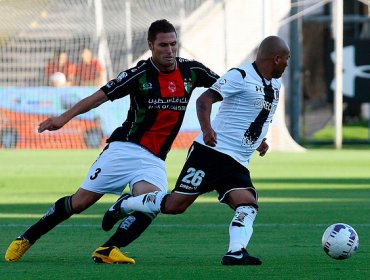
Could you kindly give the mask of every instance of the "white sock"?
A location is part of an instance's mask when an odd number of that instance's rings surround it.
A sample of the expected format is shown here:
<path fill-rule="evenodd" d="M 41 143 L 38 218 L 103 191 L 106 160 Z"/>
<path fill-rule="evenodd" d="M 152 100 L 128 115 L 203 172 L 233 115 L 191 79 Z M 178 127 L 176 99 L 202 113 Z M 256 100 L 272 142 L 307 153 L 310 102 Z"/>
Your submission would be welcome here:
<path fill-rule="evenodd" d="M 235 214 L 230 224 L 229 229 L 229 238 L 230 236 L 229 251 L 234 252 L 239 251 L 243 248 L 246 248 L 251 238 L 253 231 L 253 223 L 257 214 L 257 210 L 251 206 L 240 206 L 235 210 Z"/>
<path fill-rule="evenodd" d="M 160 210 L 161 203 L 164 197 L 167 193 L 159 191 L 155 191 L 157 192 L 153 192 L 133 197 L 131 197 L 121 203 L 121 208 L 127 213 L 134 212 L 132 211 L 137 211 L 146 213 L 157 214 L 161 211 Z"/>

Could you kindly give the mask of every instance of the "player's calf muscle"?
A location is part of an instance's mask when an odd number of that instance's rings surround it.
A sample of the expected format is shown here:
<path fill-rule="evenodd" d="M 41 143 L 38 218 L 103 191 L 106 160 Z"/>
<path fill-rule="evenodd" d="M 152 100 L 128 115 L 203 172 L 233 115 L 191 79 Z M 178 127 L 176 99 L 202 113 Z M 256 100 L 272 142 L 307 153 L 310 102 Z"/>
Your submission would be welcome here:
<path fill-rule="evenodd" d="M 175 193 L 171 193 L 173 194 L 166 196 L 162 202 L 161 208 L 161 212 L 165 214 L 175 214 L 173 215 L 184 213 L 189 206 L 191 205 L 194 200 L 193 198 L 183 198 L 183 196 L 180 196 Z"/>

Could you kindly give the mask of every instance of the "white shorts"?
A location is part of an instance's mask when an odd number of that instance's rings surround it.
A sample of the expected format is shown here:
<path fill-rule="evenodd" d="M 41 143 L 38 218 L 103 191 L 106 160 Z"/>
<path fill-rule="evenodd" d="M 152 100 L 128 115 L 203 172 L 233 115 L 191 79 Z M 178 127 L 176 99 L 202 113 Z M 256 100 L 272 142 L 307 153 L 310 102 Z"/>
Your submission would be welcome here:
<path fill-rule="evenodd" d="M 93 164 L 87 174 L 80 188 L 101 194 L 110 193 L 120 195 L 128 184 L 132 195 L 132 186 L 138 182 L 143 180 L 156 186 L 164 192 L 168 192 L 168 184 L 165 163 L 163 160 L 157 157 L 147 150 L 139 145 L 129 142 L 120 142 L 118 141 L 109 143 L 108 148 L 104 150 Z"/>

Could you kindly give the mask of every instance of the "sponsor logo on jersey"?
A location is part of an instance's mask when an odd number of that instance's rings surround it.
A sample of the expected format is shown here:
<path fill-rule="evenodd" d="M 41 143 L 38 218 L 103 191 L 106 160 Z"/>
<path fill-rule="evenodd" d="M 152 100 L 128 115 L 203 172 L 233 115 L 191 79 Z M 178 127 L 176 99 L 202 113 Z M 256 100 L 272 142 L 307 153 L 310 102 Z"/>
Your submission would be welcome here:
<path fill-rule="evenodd" d="M 263 99 L 256 99 L 255 103 L 255 107 L 260 109 L 264 109 L 270 111 L 271 111 L 274 106 L 274 104 L 270 102 Z"/>
<path fill-rule="evenodd" d="M 122 72 L 117 76 L 116 80 L 119 82 L 122 81 L 126 76 L 127 78 L 127 73 L 126 72 Z"/>
<path fill-rule="evenodd" d="M 218 82 L 218 84 L 222 85 L 221 86 L 226 84 L 227 82 L 227 80 L 225 79 L 220 79 Z"/>
<path fill-rule="evenodd" d="M 141 90 L 149 90 L 153 88 L 153 87 L 152 83 L 143 83 L 145 84 L 141 84 L 140 87 Z"/>
<path fill-rule="evenodd" d="M 256 86 L 256 92 L 264 93 L 263 92 L 263 88 L 259 86 Z"/>
<path fill-rule="evenodd" d="M 175 97 L 171 98 L 154 98 L 148 99 L 148 109 L 155 109 L 168 110 L 181 111 L 185 111 L 189 100 L 187 97 Z"/>
<path fill-rule="evenodd" d="M 192 186 L 191 186 L 181 183 L 179 187 L 185 189 L 189 190 L 193 190 L 196 188 Z"/>
<path fill-rule="evenodd" d="M 110 88 L 115 84 L 114 81 L 109 81 L 106 85 L 107 88 Z"/>

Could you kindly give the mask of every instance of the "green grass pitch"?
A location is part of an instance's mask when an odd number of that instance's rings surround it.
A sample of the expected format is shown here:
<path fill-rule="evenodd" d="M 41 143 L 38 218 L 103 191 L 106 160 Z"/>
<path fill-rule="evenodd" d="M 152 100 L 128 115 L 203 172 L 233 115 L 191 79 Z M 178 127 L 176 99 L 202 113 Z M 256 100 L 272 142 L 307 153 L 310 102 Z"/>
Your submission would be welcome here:
<path fill-rule="evenodd" d="M 248 251 L 262 259 L 263 265 L 255 267 L 222 267 L 219 261 L 228 248 L 228 225 L 234 213 L 226 206 L 217 203 L 215 192 L 202 197 L 183 214 L 175 216 L 160 215 L 148 230 L 125 250 L 137 261 L 137 265 L 105 265 L 92 263 L 91 253 L 112 234 L 101 230 L 100 225 L 103 212 L 118 198 L 113 195 L 107 195 L 95 205 L 80 215 L 76 215 L 41 238 L 18 263 L 5 263 L 4 255 L 9 243 L 29 226 L 41 217 L 44 213 L 59 197 L 73 193 L 82 181 L 87 170 L 100 151 L 96 150 L 82 151 L 38 151 L 0 150 L 0 269 L 1 279 L 190 279 L 370 279 L 370 150 L 310 150 L 304 153 L 269 152 L 264 158 L 253 156 L 250 167 L 252 178 L 260 196 L 260 210 L 255 222 L 254 233 Z M 359 251 L 351 259 L 340 261 L 334 260 L 325 255 L 321 247 L 321 237 L 327 226 L 337 222 L 348 223 L 356 229 L 360 238 Z M 172 187 L 186 156 L 186 151 L 172 151 L 167 161 L 169 182 Z"/>

